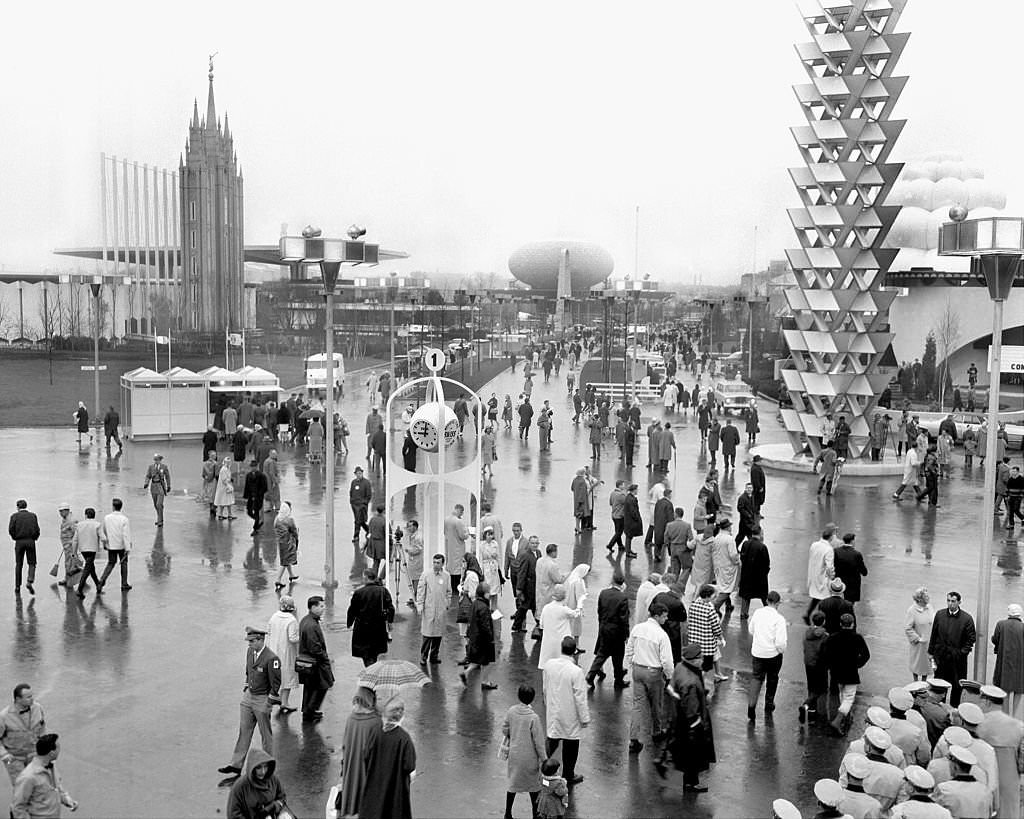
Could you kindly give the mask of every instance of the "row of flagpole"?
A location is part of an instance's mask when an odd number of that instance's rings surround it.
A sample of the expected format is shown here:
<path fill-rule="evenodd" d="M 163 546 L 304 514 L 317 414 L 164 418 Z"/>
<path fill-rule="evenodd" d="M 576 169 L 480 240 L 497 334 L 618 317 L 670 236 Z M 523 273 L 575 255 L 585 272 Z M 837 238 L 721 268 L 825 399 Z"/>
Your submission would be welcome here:
<path fill-rule="evenodd" d="M 241 347 L 242 355 L 242 367 L 246 367 L 246 352 L 244 330 L 240 333 L 225 332 L 225 368 L 230 370 L 229 351 L 229 346 Z M 167 370 L 171 369 L 171 337 L 169 331 L 167 335 L 157 335 L 155 331 L 153 335 L 154 355 L 154 371 L 160 372 L 158 357 L 159 345 L 167 345 Z"/>

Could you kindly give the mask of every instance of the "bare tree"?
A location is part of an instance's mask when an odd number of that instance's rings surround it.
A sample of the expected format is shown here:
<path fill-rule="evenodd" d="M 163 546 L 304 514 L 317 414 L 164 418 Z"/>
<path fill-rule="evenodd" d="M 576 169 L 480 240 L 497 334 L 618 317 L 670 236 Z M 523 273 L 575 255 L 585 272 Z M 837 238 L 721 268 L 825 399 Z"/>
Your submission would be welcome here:
<path fill-rule="evenodd" d="M 46 344 L 49 374 L 49 384 L 53 385 L 53 338 L 56 333 L 57 327 L 60 320 L 60 309 L 48 289 L 45 280 L 42 285 L 42 292 L 38 307 L 38 314 L 40 325 Z"/>
<path fill-rule="evenodd" d="M 0 295 L 0 337 L 6 338 L 14 318 L 13 309 L 4 295 Z"/>
<path fill-rule="evenodd" d="M 961 334 L 961 322 L 959 313 L 953 306 L 948 296 L 945 305 L 937 319 L 933 331 L 936 342 L 939 361 L 938 371 L 939 381 L 938 391 L 940 407 L 944 407 L 944 399 L 946 384 L 949 379 L 949 359 L 956 350 Z"/>

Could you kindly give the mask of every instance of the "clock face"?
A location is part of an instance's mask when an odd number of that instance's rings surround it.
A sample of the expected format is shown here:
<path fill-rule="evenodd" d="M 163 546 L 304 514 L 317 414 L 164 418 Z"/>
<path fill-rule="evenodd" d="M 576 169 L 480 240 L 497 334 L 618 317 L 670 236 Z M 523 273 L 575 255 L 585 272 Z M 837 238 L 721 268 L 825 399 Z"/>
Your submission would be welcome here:
<path fill-rule="evenodd" d="M 436 426 L 424 418 L 420 418 L 413 421 L 410 427 L 411 436 L 415 444 L 421 449 L 432 452 L 437 450 L 438 442 L 438 438 Z"/>

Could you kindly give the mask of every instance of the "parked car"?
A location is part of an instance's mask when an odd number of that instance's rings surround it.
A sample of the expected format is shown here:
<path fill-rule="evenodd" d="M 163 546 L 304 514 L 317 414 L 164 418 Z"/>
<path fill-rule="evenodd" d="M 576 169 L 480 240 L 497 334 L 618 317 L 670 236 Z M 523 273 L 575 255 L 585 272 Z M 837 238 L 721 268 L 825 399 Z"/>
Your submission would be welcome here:
<path fill-rule="evenodd" d="M 756 407 L 757 401 L 749 386 L 740 379 L 732 381 L 721 380 L 716 383 L 714 389 L 714 394 L 717 407 L 727 415 L 735 413 L 742 415 L 751 407 Z"/>
<path fill-rule="evenodd" d="M 1024 449 L 1024 411 L 1000 412 L 999 417 L 1001 423 L 1005 423 L 1005 428 L 1007 436 L 1007 444 L 1009 448 Z M 967 426 L 971 426 L 976 432 L 987 417 L 987 413 L 977 412 L 956 412 L 951 414 L 956 425 L 958 441 L 962 438 Z M 920 415 L 920 424 L 928 433 L 930 438 L 934 440 L 938 436 L 940 423 L 951 413 L 945 412 L 922 412 L 910 414 Z"/>

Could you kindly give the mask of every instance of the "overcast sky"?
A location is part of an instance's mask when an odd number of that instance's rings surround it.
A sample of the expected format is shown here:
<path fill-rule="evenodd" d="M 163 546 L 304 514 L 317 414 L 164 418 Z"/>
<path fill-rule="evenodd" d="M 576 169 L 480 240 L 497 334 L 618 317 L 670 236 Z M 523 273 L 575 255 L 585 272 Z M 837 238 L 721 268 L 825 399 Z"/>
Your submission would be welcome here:
<path fill-rule="evenodd" d="M 531 240 L 556 237 L 592 239 L 613 253 L 617 275 L 633 272 L 634 208 L 640 206 L 640 270 L 662 280 L 730 282 L 755 263 L 762 265 L 796 243 L 784 209 L 799 204 L 785 169 L 801 161 L 787 129 L 804 121 L 789 85 L 806 79 L 792 46 L 809 38 L 795 6 L 784 0 L 735 0 L 731 2 L 482 2 L 130 3 L 69 3 L 13 4 L 5 10 L 6 37 L 0 57 L 0 264 L 11 270 L 68 264 L 49 252 L 55 247 L 99 244 L 99 152 L 176 169 L 195 97 L 205 111 L 207 55 L 214 52 L 217 114 L 228 113 L 245 179 L 246 243 L 275 243 L 285 221 L 296 230 L 310 221 L 337 236 L 353 221 L 366 225 L 369 238 L 412 257 L 388 269 L 506 274 L 509 252 Z M 898 29 L 913 34 L 896 72 L 911 76 L 896 113 L 909 120 L 892 158 L 903 161 L 936 150 L 960 151 L 1008 189 L 1010 210 L 1019 205 L 1024 176 L 1020 155 L 1019 37 L 1024 25 L 1024 5 L 1010 0 L 910 0 Z"/>

